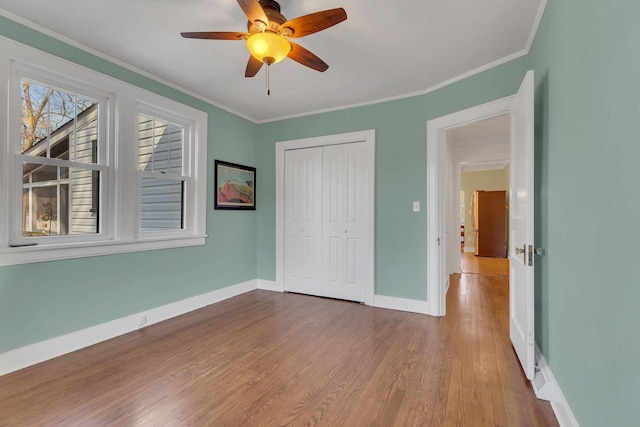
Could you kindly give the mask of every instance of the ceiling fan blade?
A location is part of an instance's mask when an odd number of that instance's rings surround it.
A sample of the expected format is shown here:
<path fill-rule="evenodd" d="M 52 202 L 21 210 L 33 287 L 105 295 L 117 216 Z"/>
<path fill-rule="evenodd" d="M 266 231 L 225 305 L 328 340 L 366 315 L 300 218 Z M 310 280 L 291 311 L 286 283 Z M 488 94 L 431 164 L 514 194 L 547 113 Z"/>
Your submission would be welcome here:
<path fill-rule="evenodd" d="M 256 75 L 263 65 L 263 63 L 252 56 L 250 55 L 247 65 L 245 73 L 245 77 L 253 77 Z"/>
<path fill-rule="evenodd" d="M 250 21 L 255 24 L 256 20 L 263 22 L 266 26 L 269 22 L 268 18 L 264 10 L 258 1 L 259 0 L 236 0 L 249 20 Z"/>
<path fill-rule="evenodd" d="M 302 37 L 323 30 L 339 23 L 347 19 L 346 11 L 342 8 L 336 8 L 305 15 L 288 21 L 281 25 L 281 28 L 290 28 L 293 32 L 293 34 L 287 37 L 294 38 Z"/>
<path fill-rule="evenodd" d="M 305 48 L 295 43 L 290 42 L 291 46 L 291 50 L 288 55 L 289 58 L 301 64 L 318 71 L 322 72 L 326 71 L 330 66 L 327 64 L 314 54 Z"/>
<path fill-rule="evenodd" d="M 182 32 L 181 36 L 185 38 L 205 39 L 222 40 L 242 40 L 247 38 L 250 34 L 238 32 Z"/>

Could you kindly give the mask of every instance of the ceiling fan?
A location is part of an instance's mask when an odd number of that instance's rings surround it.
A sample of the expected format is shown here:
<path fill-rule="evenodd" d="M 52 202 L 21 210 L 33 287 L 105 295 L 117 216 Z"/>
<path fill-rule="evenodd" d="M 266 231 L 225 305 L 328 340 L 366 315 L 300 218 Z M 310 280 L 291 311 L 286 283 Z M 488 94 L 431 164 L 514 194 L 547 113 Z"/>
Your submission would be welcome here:
<path fill-rule="evenodd" d="M 347 19 L 346 11 L 342 8 L 337 8 L 313 13 L 289 20 L 280 13 L 281 9 L 279 3 L 273 0 L 236 0 L 248 18 L 248 32 L 182 32 L 180 36 L 187 38 L 221 40 L 246 40 L 247 48 L 251 54 L 245 72 L 245 77 L 254 77 L 264 64 L 270 65 L 280 61 L 286 57 L 315 70 L 323 72 L 329 68 L 327 64 L 313 53 L 301 46 L 288 40 L 294 38 L 298 38 L 318 32 L 335 25 Z"/>

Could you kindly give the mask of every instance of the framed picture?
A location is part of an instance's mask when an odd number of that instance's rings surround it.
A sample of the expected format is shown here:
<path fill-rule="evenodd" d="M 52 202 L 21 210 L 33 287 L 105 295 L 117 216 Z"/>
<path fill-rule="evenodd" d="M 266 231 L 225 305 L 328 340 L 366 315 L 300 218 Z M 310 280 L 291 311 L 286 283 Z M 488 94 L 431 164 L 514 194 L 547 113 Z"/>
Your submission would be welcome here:
<path fill-rule="evenodd" d="M 255 168 L 227 162 L 219 160 L 215 160 L 215 198 L 214 209 L 242 210 L 255 210 L 256 170 Z"/>

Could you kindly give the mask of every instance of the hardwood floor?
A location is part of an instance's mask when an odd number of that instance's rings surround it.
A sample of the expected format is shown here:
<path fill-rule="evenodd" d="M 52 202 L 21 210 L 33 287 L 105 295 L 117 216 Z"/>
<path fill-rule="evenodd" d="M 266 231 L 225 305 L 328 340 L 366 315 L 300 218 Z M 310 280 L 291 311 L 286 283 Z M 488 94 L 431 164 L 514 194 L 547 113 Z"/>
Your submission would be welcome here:
<path fill-rule="evenodd" d="M 461 252 L 461 270 L 463 273 L 474 274 L 503 275 L 509 276 L 509 262 L 507 258 L 481 257 L 476 256 L 472 253 Z"/>
<path fill-rule="evenodd" d="M 454 277 L 449 292 L 446 318 L 438 318 L 301 295 L 255 291 L 0 378 L 0 426 L 100 426 L 104 425 L 137 426 L 193 425 L 198 426 L 277 426 L 281 425 L 356 426 L 557 426 L 550 404 L 536 399 L 521 371 L 508 338 L 508 284 L 505 275 L 462 274 Z"/>

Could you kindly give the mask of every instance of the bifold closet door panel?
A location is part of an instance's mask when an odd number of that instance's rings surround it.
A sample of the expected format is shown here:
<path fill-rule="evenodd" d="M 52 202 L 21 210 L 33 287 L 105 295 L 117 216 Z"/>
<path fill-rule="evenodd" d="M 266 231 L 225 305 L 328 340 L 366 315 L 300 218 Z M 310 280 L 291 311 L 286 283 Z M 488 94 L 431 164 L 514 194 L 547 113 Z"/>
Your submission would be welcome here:
<path fill-rule="evenodd" d="M 323 163 L 322 147 L 285 151 L 285 207 L 284 230 L 285 234 L 284 245 L 284 285 L 285 291 L 297 292 L 314 295 L 322 295 L 322 263 L 320 262 L 322 255 L 322 197 Z"/>
<path fill-rule="evenodd" d="M 322 256 L 323 296 L 365 302 L 366 261 L 365 205 L 366 197 L 366 148 L 364 143 L 350 143 L 323 147 L 323 235 Z"/>

